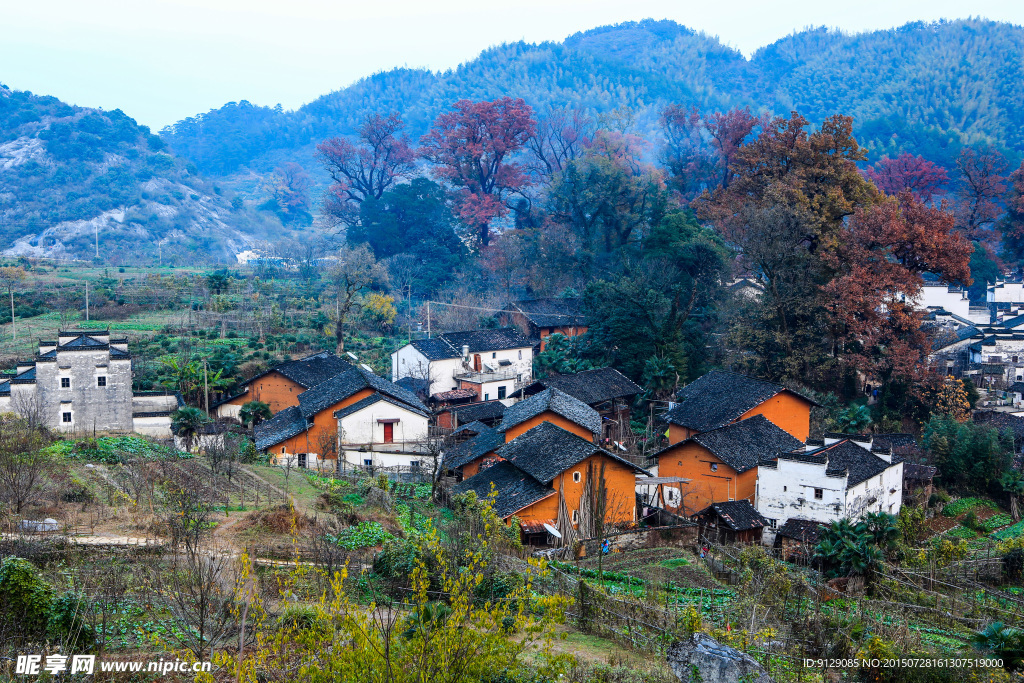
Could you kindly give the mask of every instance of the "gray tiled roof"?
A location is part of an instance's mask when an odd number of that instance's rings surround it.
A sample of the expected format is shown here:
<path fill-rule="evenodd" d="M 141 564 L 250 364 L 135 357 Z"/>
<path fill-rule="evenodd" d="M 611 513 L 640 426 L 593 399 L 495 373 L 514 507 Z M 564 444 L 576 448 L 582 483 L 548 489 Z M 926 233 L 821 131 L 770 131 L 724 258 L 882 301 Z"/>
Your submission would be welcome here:
<path fill-rule="evenodd" d="M 0 395 L 10 395 L 10 381 L 4 381 L 0 383 Z"/>
<path fill-rule="evenodd" d="M 561 473 L 581 462 L 592 455 L 601 454 L 613 459 L 640 473 L 647 474 L 644 470 L 616 455 L 550 422 L 544 422 L 497 449 L 496 455 L 512 463 L 542 483 L 549 484 Z"/>
<path fill-rule="evenodd" d="M 608 367 L 549 377 L 535 381 L 532 386 L 554 387 L 590 405 L 606 402 L 618 398 L 632 397 L 642 392 L 642 388 L 616 369 Z M 531 387 L 527 387 L 526 392 L 529 393 Z"/>
<path fill-rule="evenodd" d="M 811 520 L 795 518 L 790 518 L 777 530 L 776 537 L 784 537 L 800 541 L 809 545 L 817 545 L 822 530 L 825 526 L 823 523 Z"/>
<path fill-rule="evenodd" d="M 739 418 L 746 412 L 783 391 L 791 391 L 782 386 L 736 373 L 715 370 L 704 375 L 680 390 L 676 395 L 680 403 L 663 415 L 667 422 L 699 431 L 707 431 L 721 427 Z M 814 402 L 801 396 L 809 402 Z"/>
<path fill-rule="evenodd" d="M 552 488 L 545 486 L 509 462 L 498 462 L 453 487 L 453 493 L 457 495 L 472 491 L 483 500 L 491 494 L 492 488 L 498 492 L 494 502 L 494 510 L 499 517 L 506 518 L 527 507 L 556 493 Z"/>
<path fill-rule="evenodd" d="M 410 344 L 429 360 L 437 360 L 461 357 L 463 345 L 469 346 L 469 353 L 474 353 L 532 347 L 533 343 L 514 328 L 493 329 L 445 333 L 434 338 L 413 340 Z"/>
<path fill-rule="evenodd" d="M 596 435 L 601 433 L 601 418 L 598 412 L 582 401 L 558 389 L 549 388 L 537 394 L 514 404 L 506 409 L 499 429 L 506 430 L 519 424 L 546 411 L 551 411 L 587 429 Z"/>
<path fill-rule="evenodd" d="M 714 503 L 694 515 L 694 517 L 707 518 L 712 515 L 718 518 L 730 529 L 734 531 L 744 531 L 768 526 L 768 520 L 756 510 L 748 500 L 739 500 Z"/>
<path fill-rule="evenodd" d="M 849 439 L 844 440 L 808 452 L 792 452 L 780 454 L 780 458 L 805 462 L 827 462 L 826 475 L 837 476 L 847 475 L 847 489 L 882 473 L 893 465 Z"/>
<path fill-rule="evenodd" d="M 478 421 L 474 421 L 462 425 L 455 429 L 451 434 L 459 434 L 464 433 L 475 434 L 479 434 L 490 428 L 483 423 Z"/>
<path fill-rule="evenodd" d="M 298 395 L 299 408 L 304 416 L 309 417 L 328 408 L 363 389 L 371 388 L 383 394 L 398 400 L 422 412 L 428 412 L 426 408 L 416 396 L 406 389 L 361 368 L 354 368 L 334 376 Z"/>
<path fill-rule="evenodd" d="M 352 364 L 329 352 L 322 352 L 304 358 L 292 361 L 277 366 L 266 372 L 277 372 L 307 389 L 317 385 L 336 375 L 353 368 Z"/>
<path fill-rule="evenodd" d="M 460 406 L 455 406 L 449 409 L 452 415 L 456 417 L 459 423 L 479 421 L 498 421 L 503 417 L 507 407 L 499 401 L 489 401 L 487 402 L 473 403 Z"/>
<path fill-rule="evenodd" d="M 346 417 L 376 403 L 385 402 L 426 417 L 427 413 L 403 402 L 398 401 L 380 393 L 374 393 L 349 406 L 334 412 L 334 418 L 339 419 Z"/>
<path fill-rule="evenodd" d="M 713 430 L 700 433 L 687 440 L 700 444 L 738 473 L 747 471 L 757 466 L 763 461 L 773 459 L 780 452 L 787 452 L 799 448 L 803 445 L 799 440 L 775 425 L 761 415 L 756 416 Z M 676 447 L 680 444 L 674 444 L 662 450 L 659 455 Z"/>
<path fill-rule="evenodd" d="M 254 430 L 255 444 L 257 449 L 262 451 L 306 430 L 307 426 L 307 421 L 297 406 L 292 406 L 280 411 L 270 419 L 259 424 Z"/>
<path fill-rule="evenodd" d="M 582 312 L 582 300 L 578 298 L 539 298 L 516 301 L 510 304 L 508 310 L 520 313 L 536 327 L 582 326 L 587 324 L 587 318 Z"/>
<path fill-rule="evenodd" d="M 456 469 L 500 448 L 505 442 L 504 434 L 496 429 L 484 427 L 476 436 L 452 447 L 445 453 L 443 461 L 446 468 L 451 469 Z"/>
<path fill-rule="evenodd" d="M 89 336 L 82 335 L 60 345 L 60 348 L 89 348 L 93 347 L 98 348 L 102 348 L 108 346 L 107 342 L 101 341 Z"/>
<path fill-rule="evenodd" d="M 36 369 L 33 365 L 33 367 L 17 375 L 10 380 L 10 384 L 30 384 L 36 382 Z"/>

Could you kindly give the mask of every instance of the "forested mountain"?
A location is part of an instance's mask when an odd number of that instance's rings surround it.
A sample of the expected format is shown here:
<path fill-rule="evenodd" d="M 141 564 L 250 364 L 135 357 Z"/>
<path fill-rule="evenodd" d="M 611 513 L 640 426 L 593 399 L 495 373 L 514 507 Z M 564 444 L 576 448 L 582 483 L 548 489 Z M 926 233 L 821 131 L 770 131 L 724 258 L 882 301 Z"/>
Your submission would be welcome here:
<path fill-rule="evenodd" d="M 898 29 L 850 35 L 824 29 L 804 30 L 757 51 L 750 60 L 713 38 L 668 21 L 646 21 L 599 28 L 574 35 L 559 43 L 515 43 L 492 48 L 454 70 L 438 73 L 403 68 L 376 74 L 290 112 L 238 102 L 180 122 L 160 133 L 176 153 L 192 160 L 203 173 L 225 176 L 246 168 L 262 173 L 290 160 L 312 169 L 312 147 L 326 136 L 351 133 L 369 113 L 398 111 L 415 139 L 441 111 L 459 98 L 490 99 L 503 95 L 520 96 L 542 113 L 551 107 L 580 107 L 595 115 L 629 107 L 636 130 L 650 137 L 658 136 L 658 114 L 670 102 L 710 110 L 741 106 L 782 115 L 794 109 L 815 123 L 836 112 L 855 116 L 855 135 L 873 159 L 909 150 L 948 167 L 963 144 L 992 144 L 1017 156 L 1024 149 L 1023 28 L 984 20 L 908 24 Z"/>
<path fill-rule="evenodd" d="M 281 226 L 273 214 L 246 209 L 242 199 L 229 197 L 218 185 L 201 180 L 194 165 L 170 154 L 164 141 L 121 111 L 103 111 L 70 106 L 55 98 L 8 89 L 0 84 L 0 250 L 9 255 L 90 259 L 101 253 L 103 262 L 113 265 L 193 262 L 197 259 L 234 262 L 234 254 L 273 232 L 279 235 Z"/>

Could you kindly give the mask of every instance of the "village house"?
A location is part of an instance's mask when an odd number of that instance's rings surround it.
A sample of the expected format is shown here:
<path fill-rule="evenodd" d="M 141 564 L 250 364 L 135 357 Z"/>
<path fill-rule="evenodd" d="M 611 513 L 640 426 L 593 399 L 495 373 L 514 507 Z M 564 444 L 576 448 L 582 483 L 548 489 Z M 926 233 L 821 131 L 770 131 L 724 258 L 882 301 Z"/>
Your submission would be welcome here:
<path fill-rule="evenodd" d="M 341 467 L 338 455 L 343 453 L 343 463 L 367 467 L 413 466 L 412 461 L 421 462 L 425 456 L 429 412 L 413 393 L 362 368 L 351 368 L 297 395 L 298 405 L 286 408 L 256 427 L 254 434 L 257 449 L 271 454 L 277 464 L 333 470 Z"/>
<path fill-rule="evenodd" d="M 435 418 L 438 426 L 447 429 L 456 429 L 460 426 L 472 422 L 481 422 L 489 426 L 494 426 L 500 423 L 504 415 L 507 406 L 501 401 L 494 400 L 485 402 L 476 402 L 458 405 L 451 405 L 435 411 Z"/>
<path fill-rule="evenodd" d="M 594 534 L 595 520 L 603 512 L 604 524 L 623 526 L 635 523 L 637 516 L 635 485 L 637 473 L 646 474 L 642 469 L 579 435 L 551 422 L 545 421 L 519 434 L 494 451 L 494 461 L 454 487 L 453 493 L 457 495 L 472 491 L 480 498 L 488 498 L 493 490 L 495 512 L 506 522 L 515 517 L 519 520 L 525 543 L 546 544 L 553 529 L 564 542 L 576 537 L 589 538 Z"/>
<path fill-rule="evenodd" d="M 521 330 L 531 339 L 535 341 L 538 352 L 544 352 L 546 345 L 546 338 L 554 333 L 569 337 L 583 335 L 588 329 L 586 316 L 582 313 L 582 300 L 578 298 L 540 298 L 511 302 L 498 317 L 502 324 L 515 326 Z"/>
<path fill-rule="evenodd" d="M 774 542 L 774 530 L 792 518 L 828 523 L 846 518 L 858 519 L 870 512 L 884 512 L 897 516 L 902 506 L 903 484 L 903 462 L 894 457 L 890 448 L 873 445 L 870 435 L 869 437 L 827 438 L 821 443 L 813 443 L 779 454 L 772 460 L 762 461 L 758 469 L 755 507 L 769 522 L 770 529 L 765 531 L 764 542 L 769 545 Z"/>
<path fill-rule="evenodd" d="M 698 524 L 699 538 L 718 544 L 739 543 L 761 543 L 764 528 L 768 525 L 768 521 L 746 500 L 713 503 L 691 517 Z"/>
<path fill-rule="evenodd" d="M 216 417 L 237 419 L 242 406 L 251 401 L 260 401 L 266 403 L 275 414 L 289 407 L 298 406 L 298 395 L 332 377 L 353 368 L 352 364 L 328 352 L 321 352 L 296 360 L 283 363 L 258 374 L 242 383 L 238 392 L 216 404 L 214 410 Z"/>
<path fill-rule="evenodd" d="M 454 471 L 458 477 L 465 479 L 471 477 L 492 461 L 499 446 L 512 440 L 534 427 L 544 423 L 550 423 L 591 442 L 595 442 L 601 428 L 601 419 L 598 413 L 581 401 L 556 389 L 547 389 L 504 410 L 501 423 L 495 427 L 486 429 L 476 436 L 454 446 L 445 455 L 444 464 L 446 469 Z"/>
<path fill-rule="evenodd" d="M 808 438 L 810 427 L 810 411 L 815 402 L 783 386 L 731 372 L 715 370 L 704 375 L 680 390 L 676 397 L 678 401 L 662 416 L 669 425 L 669 442 L 674 445 L 700 433 L 720 428 L 760 414 L 801 442 Z"/>
<path fill-rule="evenodd" d="M 743 500 L 755 503 L 759 465 L 774 458 L 778 452 L 792 450 L 804 446 L 801 441 L 768 420 L 765 416 L 759 414 L 718 428 L 698 432 L 679 442 L 670 445 L 654 455 L 658 464 L 659 491 L 655 505 L 685 517 L 714 503 Z M 671 479 L 686 480 L 686 483 L 670 483 Z"/>
<path fill-rule="evenodd" d="M 447 333 L 431 338 L 414 340 L 391 354 L 392 366 L 392 382 L 408 377 L 429 381 L 427 393 L 430 397 L 453 390 L 468 389 L 475 393 L 478 401 L 504 400 L 510 403 L 511 394 L 532 379 L 533 343 L 517 330 L 510 328 Z"/>
<path fill-rule="evenodd" d="M 540 392 L 547 388 L 555 388 L 580 400 L 596 410 L 602 418 L 601 442 L 621 442 L 624 436 L 630 434 L 630 407 L 634 400 L 642 391 L 641 387 L 614 368 L 607 367 L 570 374 L 552 376 L 536 380 L 522 389 L 518 395 L 528 397 Z"/>
<path fill-rule="evenodd" d="M 125 433 L 132 432 L 163 438 L 171 437 L 171 414 L 182 404 L 179 396 L 158 392 L 133 392 L 132 360 L 126 339 L 111 339 L 109 330 L 60 331 L 56 340 L 39 342 L 38 351 L 33 360 L 18 364 L 13 377 L 0 383 L 0 412 L 10 412 L 33 417 L 54 431 L 78 433 L 113 432 Z"/>
<path fill-rule="evenodd" d="M 775 536 L 773 546 L 784 560 L 794 562 L 808 562 L 813 556 L 816 548 L 821 538 L 822 531 L 825 526 L 822 522 L 792 517 L 775 530 Z"/>

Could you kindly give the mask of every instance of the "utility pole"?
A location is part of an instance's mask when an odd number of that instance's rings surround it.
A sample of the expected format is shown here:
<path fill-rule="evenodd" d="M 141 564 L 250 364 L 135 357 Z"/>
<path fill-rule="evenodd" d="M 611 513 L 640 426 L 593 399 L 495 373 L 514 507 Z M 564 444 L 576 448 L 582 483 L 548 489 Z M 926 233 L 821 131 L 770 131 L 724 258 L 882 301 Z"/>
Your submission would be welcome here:
<path fill-rule="evenodd" d="M 208 377 L 208 368 L 206 359 L 204 359 L 204 379 L 205 411 L 209 417 L 209 400 Z"/>
<path fill-rule="evenodd" d="M 431 318 L 430 303 L 429 299 L 426 303 L 427 303 L 427 319 L 428 335 L 428 339 L 432 338 L 431 337 Z"/>
<path fill-rule="evenodd" d="M 13 295 L 13 287 L 9 288 L 11 311 L 11 320 L 12 328 L 13 340 L 17 339 L 16 333 L 15 312 L 14 302 Z"/>
<path fill-rule="evenodd" d="M 90 319 L 89 304 L 89 285 L 87 280 L 85 283 L 85 309 L 86 319 L 87 323 Z"/>

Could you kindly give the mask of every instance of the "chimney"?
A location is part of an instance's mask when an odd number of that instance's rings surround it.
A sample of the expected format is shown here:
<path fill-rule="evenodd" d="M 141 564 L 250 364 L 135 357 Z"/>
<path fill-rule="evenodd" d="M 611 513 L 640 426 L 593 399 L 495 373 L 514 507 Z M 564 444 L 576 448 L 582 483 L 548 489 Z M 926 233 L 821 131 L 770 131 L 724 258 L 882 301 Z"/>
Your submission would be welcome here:
<path fill-rule="evenodd" d="M 462 344 L 462 356 L 464 359 L 468 359 L 469 355 L 469 346 L 464 344 L 463 346 Z"/>

